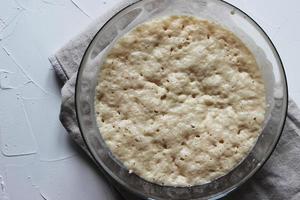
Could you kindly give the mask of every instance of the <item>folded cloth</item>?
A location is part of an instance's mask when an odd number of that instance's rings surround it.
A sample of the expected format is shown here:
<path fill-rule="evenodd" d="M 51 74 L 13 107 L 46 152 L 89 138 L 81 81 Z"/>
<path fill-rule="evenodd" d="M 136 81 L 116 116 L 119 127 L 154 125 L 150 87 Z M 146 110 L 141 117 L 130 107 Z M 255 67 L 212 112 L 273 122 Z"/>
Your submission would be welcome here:
<path fill-rule="evenodd" d="M 270 159 L 266 163 L 250 180 L 237 190 L 229 195 L 226 199 L 237 199 L 250 200 L 255 199 L 264 200 L 271 199 L 275 200 L 290 199 L 296 200 L 300 199 L 300 115 L 300 111 L 291 99 L 289 103 L 287 120 L 284 129 L 281 139 Z M 64 85 L 61 92 L 62 96 L 62 102 L 60 116 L 60 120 L 73 140 L 92 158 L 89 153 L 81 136 L 76 117 L 74 99 L 75 84 L 78 69 L 83 55 L 88 45 L 96 33 L 107 20 L 117 11 L 121 8 L 131 3 L 131 1 L 122 1 L 124 2 L 108 14 L 102 15 L 83 32 L 64 46 L 53 55 L 49 59 L 57 75 Z M 123 196 L 129 199 L 135 199 L 119 187 Z M 117 185 L 114 181 L 113 185 Z M 112 181 L 108 176 L 109 181 Z"/>

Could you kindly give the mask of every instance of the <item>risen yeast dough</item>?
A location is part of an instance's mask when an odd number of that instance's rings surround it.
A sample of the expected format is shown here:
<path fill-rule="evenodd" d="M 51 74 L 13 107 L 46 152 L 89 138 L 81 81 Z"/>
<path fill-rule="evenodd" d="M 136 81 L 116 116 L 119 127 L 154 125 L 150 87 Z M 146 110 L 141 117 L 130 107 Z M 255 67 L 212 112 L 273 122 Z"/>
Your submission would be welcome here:
<path fill-rule="evenodd" d="M 132 172 L 149 181 L 163 185 L 184 186 L 206 183 L 227 173 L 243 159 L 254 145 L 260 132 L 265 112 L 265 97 L 264 84 L 258 67 L 255 58 L 242 41 L 229 31 L 214 23 L 187 16 L 173 16 L 154 20 L 141 24 L 119 39 L 108 54 L 100 71 L 98 84 L 96 90 L 96 100 L 95 104 L 97 121 L 103 138 L 114 155 Z"/>

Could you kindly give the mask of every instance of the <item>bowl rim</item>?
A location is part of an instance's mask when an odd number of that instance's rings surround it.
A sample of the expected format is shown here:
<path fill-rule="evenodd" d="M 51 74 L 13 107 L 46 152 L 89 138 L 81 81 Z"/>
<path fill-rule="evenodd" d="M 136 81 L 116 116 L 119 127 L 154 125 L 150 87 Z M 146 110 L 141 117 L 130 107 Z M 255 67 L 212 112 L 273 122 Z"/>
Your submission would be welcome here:
<path fill-rule="evenodd" d="M 225 4 L 230 7 L 240 12 L 247 17 L 250 22 L 257 26 L 258 30 L 262 32 L 262 33 L 266 38 L 272 48 L 273 48 L 275 56 L 278 60 L 282 71 L 282 80 L 284 87 L 286 91 L 283 95 L 284 97 L 283 99 L 285 107 L 284 112 L 284 117 L 280 128 L 280 132 L 275 140 L 274 145 L 269 153 L 261 163 L 261 165 L 256 168 L 250 173 L 246 176 L 237 184 L 232 186 L 221 192 L 211 195 L 216 195 L 218 199 L 223 197 L 227 195 L 243 185 L 256 173 L 262 168 L 269 159 L 275 150 L 278 144 L 283 132 L 285 126 L 288 109 L 288 104 L 289 100 L 287 78 L 283 62 L 274 44 L 269 36 L 259 24 L 248 14 L 241 9 L 234 5 L 224 0 L 214 0 Z M 77 92 L 79 80 L 79 75 L 83 68 L 83 63 L 85 59 L 87 53 L 91 46 L 94 42 L 97 36 L 109 22 L 113 19 L 119 14 L 126 9 L 138 3 L 147 0 L 134 0 L 134 1 L 125 6 L 121 8 L 106 21 L 99 29 L 94 35 L 92 39 L 89 43 L 85 50 L 79 65 L 77 75 L 76 73 L 76 78 L 74 96 L 74 100 L 75 112 L 76 118 L 81 136 L 88 151 L 93 159 L 100 170 L 105 176 L 107 175 L 111 178 L 117 183 L 131 192 L 140 196 L 143 196 L 144 194 L 132 188 L 125 184 L 117 178 L 116 178 L 104 169 L 102 165 L 98 162 L 85 137 L 82 127 L 81 122 L 78 115 L 79 111 L 78 100 L 77 96 L 78 92 Z M 169 187 L 177 188 L 179 187 L 173 186 L 166 186 Z M 182 187 L 185 188 L 191 188 L 189 187 Z"/>

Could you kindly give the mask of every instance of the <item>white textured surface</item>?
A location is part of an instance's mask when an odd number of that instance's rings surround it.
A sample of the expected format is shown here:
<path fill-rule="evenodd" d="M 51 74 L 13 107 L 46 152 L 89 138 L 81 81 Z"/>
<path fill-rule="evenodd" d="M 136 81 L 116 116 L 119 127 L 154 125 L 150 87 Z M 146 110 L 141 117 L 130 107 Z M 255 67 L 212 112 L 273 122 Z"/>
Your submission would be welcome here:
<path fill-rule="evenodd" d="M 59 87 L 54 73 L 47 58 L 57 49 L 87 26 L 90 22 L 104 11 L 117 4 L 120 0 L 109 1 L 97 0 L 1 0 L 0 5 L 0 130 L 0 200 L 42 200 L 46 200 L 117 199 L 94 168 L 79 156 L 77 151 L 67 136 L 58 119 L 60 104 L 60 96 Z M 230 2 L 242 9 L 255 19 L 267 32 L 276 46 L 281 56 L 286 69 L 290 90 L 290 94 L 298 104 L 300 104 L 299 71 L 297 58 L 300 45 L 298 20 L 300 16 L 300 1 L 292 0 L 284 3 L 279 0 L 270 1 L 244 0 L 230 0 Z"/>

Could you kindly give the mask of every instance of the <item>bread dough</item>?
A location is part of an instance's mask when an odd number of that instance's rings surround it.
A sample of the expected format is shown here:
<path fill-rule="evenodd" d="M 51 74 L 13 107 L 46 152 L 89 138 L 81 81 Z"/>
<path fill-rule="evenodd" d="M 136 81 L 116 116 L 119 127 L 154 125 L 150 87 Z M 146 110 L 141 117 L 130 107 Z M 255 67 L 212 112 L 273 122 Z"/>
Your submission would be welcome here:
<path fill-rule="evenodd" d="M 101 68 L 96 93 L 95 105 L 97 122 L 104 140 L 114 155 L 119 160 L 131 171 L 144 179 L 161 185 L 178 186 L 187 186 L 206 183 L 227 173 L 231 170 L 244 158 L 254 145 L 261 131 L 261 127 L 264 119 L 266 102 L 265 98 L 264 84 L 259 68 L 253 55 L 241 40 L 230 31 L 215 23 L 188 16 L 171 16 L 163 18 L 151 20 L 136 27 L 118 40 L 109 52 Z"/>

